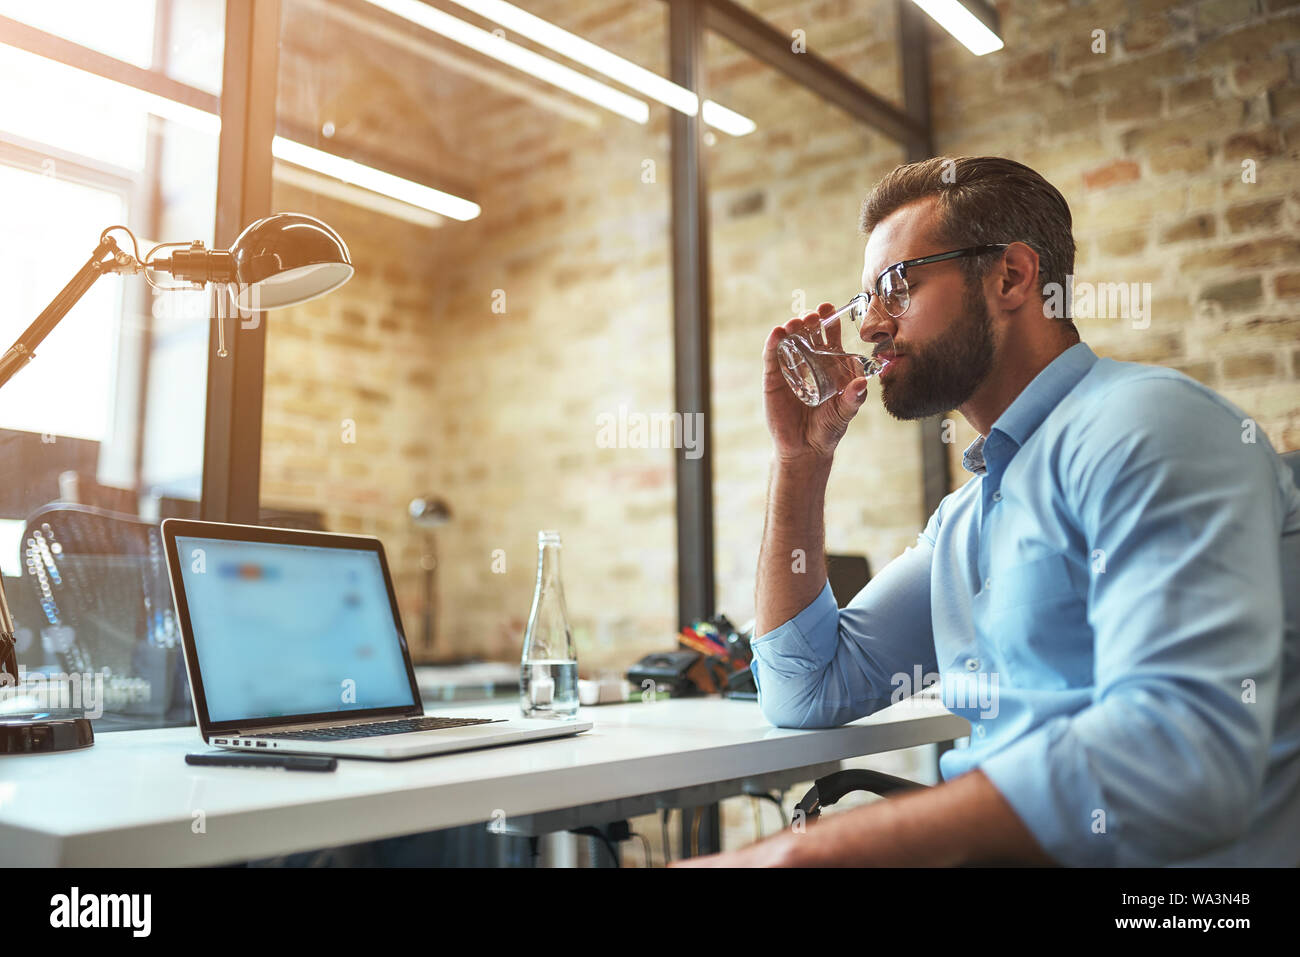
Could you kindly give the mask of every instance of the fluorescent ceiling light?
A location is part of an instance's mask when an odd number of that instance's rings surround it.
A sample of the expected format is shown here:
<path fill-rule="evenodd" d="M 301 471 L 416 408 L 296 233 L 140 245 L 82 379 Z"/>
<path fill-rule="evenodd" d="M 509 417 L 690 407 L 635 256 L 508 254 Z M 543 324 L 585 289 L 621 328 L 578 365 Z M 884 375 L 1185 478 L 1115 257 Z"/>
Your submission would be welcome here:
<path fill-rule="evenodd" d="M 958 0 L 913 0 L 913 2 L 932 18 L 944 29 L 976 55 L 980 56 L 1002 49 L 1004 45 L 1000 37 Z"/>
<path fill-rule="evenodd" d="M 335 199 L 346 203 L 429 228 L 439 228 L 447 222 L 443 216 L 384 195 L 299 166 L 288 161 L 280 161 L 274 166 L 274 178 L 280 183 L 322 196 Z"/>
<path fill-rule="evenodd" d="M 645 125 L 649 118 L 649 108 L 646 103 L 501 37 L 460 20 L 417 0 L 366 0 L 371 4 L 514 68 L 521 70 L 635 122 Z"/>
<path fill-rule="evenodd" d="M 754 121 L 711 100 L 705 100 L 703 104 L 702 117 L 705 123 L 733 136 L 741 136 L 749 134 L 757 128 Z"/>
<path fill-rule="evenodd" d="M 473 219 L 480 215 L 481 207 L 477 204 L 450 194 L 275 135 L 272 142 L 272 153 L 275 158 L 322 173 L 343 181 L 427 210 L 461 221 Z"/>
<path fill-rule="evenodd" d="M 700 111 L 699 98 L 690 90 L 503 0 L 450 0 L 458 5 L 554 51 L 652 99 L 689 116 L 694 116 Z M 706 123 L 734 136 L 742 136 L 754 131 L 757 125 L 746 117 L 706 99 L 702 116 Z M 425 12 L 433 9 L 418 0 L 366 0 L 371 4 L 456 40 L 461 39 L 424 21 Z M 490 38 L 487 44 L 499 47 L 503 44 L 533 56 L 529 51 L 493 34 L 477 31 Z M 463 23 L 435 10 L 434 22 L 444 23 L 443 18 L 457 24 Z M 532 73 L 528 68 L 513 60 L 498 56 L 498 60 Z M 491 50 L 473 47 L 492 56 Z M 537 57 L 544 63 L 554 63 L 543 57 Z M 576 93 L 561 82 L 555 84 Z M 464 24 L 470 30 L 478 29 Z"/>
<path fill-rule="evenodd" d="M 451 0 L 456 4 L 497 23 L 519 35 L 534 41 L 685 114 L 693 116 L 698 112 L 698 97 L 691 91 L 503 0 Z"/>
<path fill-rule="evenodd" d="M 470 201 L 416 182 L 277 136 L 271 145 L 274 158 L 323 174 L 421 210 L 462 221 L 475 218 L 481 214 L 481 207 Z M 221 121 L 218 115 L 103 76 L 13 48 L 0 46 L 0 64 L 9 57 L 34 57 L 44 63 L 70 71 L 108 90 L 127 108 L 149 113 L 216 137 L 221 130 Z M 347 199 L 348 191 L 334 191 L 336 198 Z M 410 221 L 427 222 L 418 215 Z"/>

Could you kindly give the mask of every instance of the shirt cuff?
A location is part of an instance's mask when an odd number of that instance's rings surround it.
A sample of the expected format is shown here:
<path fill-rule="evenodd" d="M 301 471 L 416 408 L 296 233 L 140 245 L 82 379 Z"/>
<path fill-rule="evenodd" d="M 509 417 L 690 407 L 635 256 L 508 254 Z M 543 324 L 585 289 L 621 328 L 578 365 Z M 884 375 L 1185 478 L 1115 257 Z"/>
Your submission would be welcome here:
<path fill-rule="evenodd" d="M 1089 767 L 1087 757 L 1071 733 L 1071 719 L 1063 715 L 1018 738 L 978 765 L 1034 836 L 1043 851 L 1064 866 L 1115 867 L 1118 863 L 1115 830 L 1120 822 L 1105 820 L 1107 805 Z"/>
<path fill-rule="evenodd" d="M 809 662 L 808 670 L 820 668 L 834 655 L 838 632 L 838 607 L 828 581 L 810 604 L 792 618 L 774 629 L 752 640 L 751 647 L 755 661 L 769 667 L 785 662 L 786 666 L 777 670 L 788 671 L 791 660 L 805 660 Z"/>

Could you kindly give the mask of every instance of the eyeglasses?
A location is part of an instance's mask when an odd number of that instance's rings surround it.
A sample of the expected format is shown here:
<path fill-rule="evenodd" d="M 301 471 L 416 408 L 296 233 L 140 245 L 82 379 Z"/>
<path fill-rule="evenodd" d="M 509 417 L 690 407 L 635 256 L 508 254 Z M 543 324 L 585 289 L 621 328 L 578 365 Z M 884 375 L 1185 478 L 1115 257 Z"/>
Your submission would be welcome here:
<path fill-rule="evenodd" d="M 862 323 L 867 317 L 873 295 L 879 297 L 887 314 L 895 319 L 901 317 L 910 305 L 910 299 L 906 275 L 908 268 L 1005 249 L 1011 244 L 1005 243 L 995 243 L 976 246 L 914 259 L 901 261 L 890 266 L 880 273 L 875 282 L 875 292 L 859 292 L 845 308 L 850 310 L 850 316 L 855 323 Z"/>

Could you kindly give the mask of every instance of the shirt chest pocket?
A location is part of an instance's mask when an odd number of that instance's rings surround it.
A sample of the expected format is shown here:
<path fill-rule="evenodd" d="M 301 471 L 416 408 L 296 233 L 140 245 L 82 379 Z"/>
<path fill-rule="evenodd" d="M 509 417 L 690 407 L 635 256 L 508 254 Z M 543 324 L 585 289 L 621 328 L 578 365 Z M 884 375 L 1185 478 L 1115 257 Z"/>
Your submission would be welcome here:
<path fill-rule="evenodd" d="M 1068 605 L 1079 603 L 1084 593 L 1076 588 L 1069 564 L 1063 554 L 1055 553 L 1041 558 L 995 570 L 990 581 L 987 607 L 990 613 L 1026 606 L 1060 604 Z"/>
<path fill-rule="evenodd" d="M 1046 690 L 1085 687 L 1092 683 L 1093 660 L 1092 633 L 1087 621 L 1087 580 L 1076 581 L 1069 561 L 1059 553 L 993 571 L 983 632 L 1007 667 L 1010 681 L 1020 686 Z"/>

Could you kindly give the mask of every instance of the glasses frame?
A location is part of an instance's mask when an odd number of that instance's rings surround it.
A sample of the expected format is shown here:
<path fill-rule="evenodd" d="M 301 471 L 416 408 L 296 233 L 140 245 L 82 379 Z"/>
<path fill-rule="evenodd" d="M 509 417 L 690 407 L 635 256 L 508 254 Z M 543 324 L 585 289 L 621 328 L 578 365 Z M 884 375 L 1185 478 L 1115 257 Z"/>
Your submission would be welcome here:
<path fill-rule="evenodd" d="M 897 272 L 901 280 L 906 283 L 906 272 L 908 268 L 1006 249 L 1011 243 L 993 243 L 974 246 L 933 255 L 900 261 L 889 266 L 880 272 L 873 283 L 874 291 L 859 291 L 845 308 L 850 309 L 858 299 L 864 300 L 863 311 L 864 317 L 870 309 L 872 296 L 881 299 L 883 308 L 884 297 L 880 289 L 881 280 L 890 272 Z M 907 304 L 896 317 L 885 308 L 885 312 L 893 318 L 900 318 L 910 306 L 910 295 Z"/>

